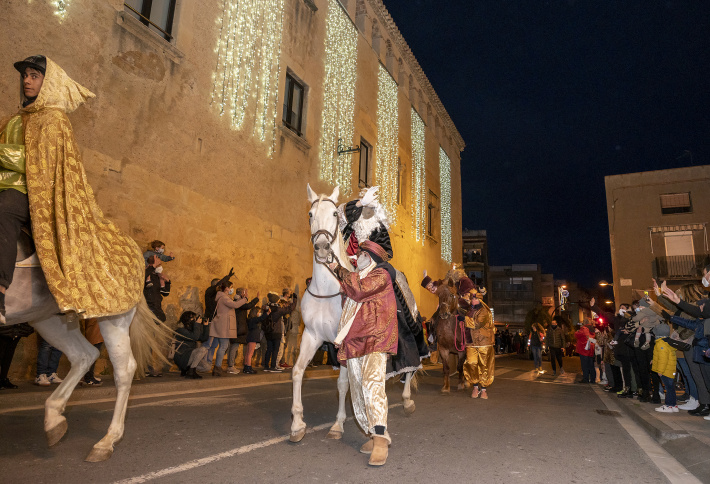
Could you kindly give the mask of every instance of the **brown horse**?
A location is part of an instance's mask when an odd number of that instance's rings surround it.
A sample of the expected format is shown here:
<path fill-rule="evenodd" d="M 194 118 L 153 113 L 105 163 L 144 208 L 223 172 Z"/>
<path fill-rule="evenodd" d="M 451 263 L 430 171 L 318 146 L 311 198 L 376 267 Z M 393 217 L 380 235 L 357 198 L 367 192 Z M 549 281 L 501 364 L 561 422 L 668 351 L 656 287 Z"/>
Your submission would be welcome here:
<path fill-rule="evenodd" d="M 457 320 L 458 304 L 457 297 L 454 287 L 449 284 L 441 284 L 437 289 L 436 295 L 439 299 L 439 306 L 432 319 L 433 331 L 437 338 L 439 354 L 443 365 L 444 383 L 441 393 L 450 393 L 450 377 L 449 354 L 457 356 L 457 368 L 459 376 L 458 390 L 469 388 L 469 384 L 465 380 L 463 372 L 463 366 L 465 359 L 464 326 Z"/>

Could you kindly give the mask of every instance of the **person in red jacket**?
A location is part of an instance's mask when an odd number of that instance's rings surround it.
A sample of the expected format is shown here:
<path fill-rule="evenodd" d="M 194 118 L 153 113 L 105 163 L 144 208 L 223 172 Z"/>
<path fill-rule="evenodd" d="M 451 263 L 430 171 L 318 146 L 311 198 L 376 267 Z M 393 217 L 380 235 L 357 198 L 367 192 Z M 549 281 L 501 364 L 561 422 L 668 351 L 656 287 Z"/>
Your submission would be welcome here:
<path fill-rule="evenodd" d="M 582 370 L 583 374 L 582 379 L 579 383 L 593 383 L 594 365 L 593 361 L 594 353 L 594 345 L 595 341 L 588 325 L 583 325 L 579 330 L 575 332 L 576 342 L 576 351 L 580 357 Z"/>

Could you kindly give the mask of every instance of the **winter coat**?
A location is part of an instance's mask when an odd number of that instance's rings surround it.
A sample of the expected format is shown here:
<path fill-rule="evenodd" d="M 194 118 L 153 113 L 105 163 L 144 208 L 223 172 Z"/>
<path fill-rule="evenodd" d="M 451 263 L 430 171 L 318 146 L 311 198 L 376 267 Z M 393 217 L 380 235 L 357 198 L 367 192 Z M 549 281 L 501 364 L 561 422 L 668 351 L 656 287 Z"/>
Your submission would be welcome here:
<path fill-rule="evenodd" d="M 592 344 L 589 345 L 589 349 L 585 349 L 588 339 L 590 339 L 590 334 L 589 330 L 585 325 L 581 329 L 575 332 L 576 342 L 576 351 L 579 355 L 593 357 L 595 352 L 594 351 L 594 345 Z"/>
<path fill-rule="evenodd" d="M 221 291 L 216 294 L 216 314 L 210 329 L 210 337 L 223 338 L 237 338 L 237 321 L 234 309 L 241 307 L 246 303 L 246 298 L 239 301 L 232 300 L 227 293 Z"/>
<path fill-rule="evenodd" d="M 262 324 L 270 316 L 265 312 L 260 316 L 247 319 L 248 333 L 246 339 L 247 343 L 260 343 L 262 338 L 261 339 Z"/>
<path fill-rule="evenodd" d="M 192 332 L 184 327 L 177 328 L 175 337 L 176 343 L 176 351 L 173 359 L 176 365 L 182 370 L 188 369 L 189 361 L 192 351 L 196 349 L 199 342 L 205 342 L 209 337 L 209 325 L 199 324 L 195 321 Z"/>
<path fill-rule="evenodd" d="M 148 306 L 157 318 L 161 321 L 165 322 L 167 318 L 162 308 L 162 303 L 163 297 L 169 295 L 171 285 L 170 281 L 165 281 L 164 286 L 161 287 L 161 280 L 159 274 L 155 272 L 155 268 L 152 266 L 148 266 L 145 271 L 144 289 L 143 292 L 145 298 Z"/>
<path fill-rule="evenodd" d="M 672 379 L 675 379 L 676 362 L 676 350 L 667 343 L 666 338 L 658 338 L 655 343 L 653 355 L 652 371 Z"/>
<path fill-rule="evenodd" d="M 547 332 L 546 340 L 548 348 L 563 348 L 565 345 L 565 332 L 559 324 L 555 328 L 551 325 Z"/>
<path fill-rule="evenodd" d="M 295 309 L 297 301 L 296 295 L 294 293 L 292 301 L 288 306 L 282 307 L 278 304 L 271 304 L 271 312 L 268 316 L 268 320 L 262 323 L 262 329 L 264 330 L 266 339 L 276 340 L 281 338 L 284 332 L 283 316 L 291 313 Z"/>
<path fill-rule="evenodd" d="M 216 306 L 216 296 L 218 291 L 221 284 L 228 281 L 231 277 L 229 275 L 225 276 L 219 281 L 213 285 L 207 288 L 204 295 L 205 297 L 205 309 L 204 316 L 207 320 L 211 321 L 213 318 Z"/>
<path fill-rule="evenodd" d="M 707 336 L 705 336 L 705 321 L 710 322 L 710 320 L 697 319 L 693 320 L 682 318 L 678 316 L 673 316 L 669 319 L 672 323 L 682 327 L 694 330 L 695 334 L 695 339 L 693 342 L 693 361 L 700 364 L 706 364 L 710 363 L 704 358 L 703 352 L 710 347 L 710 343 Z"/>
<path fill-rule="evenodd" d="M 254 299 L 238 308 L 235 311 L 237 323 L 237 344 L 246 344 L 249 331 L 247 319 L 248 319 L 248 312 L 258 304 L 258 298 L 254 298 Z"/>

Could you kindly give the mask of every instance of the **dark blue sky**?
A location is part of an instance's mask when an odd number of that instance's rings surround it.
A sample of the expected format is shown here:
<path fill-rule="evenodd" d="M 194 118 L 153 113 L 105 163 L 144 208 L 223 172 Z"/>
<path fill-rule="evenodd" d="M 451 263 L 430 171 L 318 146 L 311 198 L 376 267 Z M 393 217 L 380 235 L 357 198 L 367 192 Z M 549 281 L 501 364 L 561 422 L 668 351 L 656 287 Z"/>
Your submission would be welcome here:
<path fill-rule="evenodd" d="M 544 271 L 592 287 L 599 280 L 612 278 L 603 176 L 686 166 L 697 165 L 710 164 L 710 1 L 600 0 L 448 0 L 384 0 L 387 7 L 467 144 L 462 156 L 463 227 L 488 230 L 490 264 L 541 263 Z"/>

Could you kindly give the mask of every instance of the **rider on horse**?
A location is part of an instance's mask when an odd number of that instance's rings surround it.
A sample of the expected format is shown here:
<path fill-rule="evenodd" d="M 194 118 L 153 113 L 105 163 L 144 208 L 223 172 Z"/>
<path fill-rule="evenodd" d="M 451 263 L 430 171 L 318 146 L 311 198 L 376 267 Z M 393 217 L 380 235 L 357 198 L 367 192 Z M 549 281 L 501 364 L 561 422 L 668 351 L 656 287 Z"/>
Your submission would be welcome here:
<path fill-rule="evenodd" d="M 17 114 L 0 122 L 0 325 L 5 323 L 5 294 L 12 281 L 17 254 L 17 245 L 21 230 L 30 223 L 38 257 L 49 288 L 62 313 L 74 313 L 85 319 L 121 314 L 135 306 L 142 297 L 143 264 L 140 251 L 135 242 L 104 217 L 96 202 L 87 178 L 67 114 L 95 95 L 74 81 L 54 62 L 40 54 L 13 64 L 21 75 L 22 106 Z"/>

